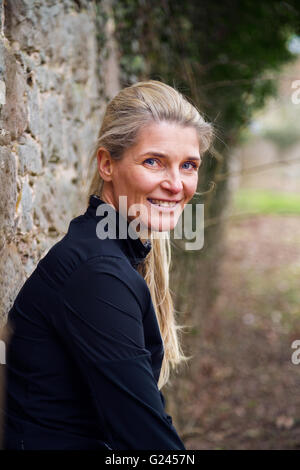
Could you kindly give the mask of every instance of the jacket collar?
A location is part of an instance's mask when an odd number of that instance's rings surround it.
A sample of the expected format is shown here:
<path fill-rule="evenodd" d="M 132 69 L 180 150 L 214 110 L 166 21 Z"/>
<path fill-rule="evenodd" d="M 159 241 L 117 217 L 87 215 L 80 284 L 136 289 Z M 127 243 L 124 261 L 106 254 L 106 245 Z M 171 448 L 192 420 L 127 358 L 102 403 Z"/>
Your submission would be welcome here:
<path fill-rule="evenodd" d="M 128 220 L 126 220 L 127 230 L 127 235 L 126 239 L 120 239 L 120 242 L 123 242 L 121 246 L 126 255 L 134 266 L 136 266 L 144 261 L 145 257 L 147 256 L 150 251 L 152 247 L 151 241 L 149 239 L 145 244 L 138 238 L 134 239 L 128 234 L 129 224 Z M 100 197 L 92 193 L 89 197 L 89 202 L 88 211 L 93 213 L 94 216 L 96 216 L 96 211 L 97 207 L 101 204 L 107 204 Z M 119 212 L 114 209 L 116 213 L 116 218 L 115 216 L 116 224 L 116 236 L 118 239 L 119 231 L 119 217 L 124 220 L 123 216 Z"/>

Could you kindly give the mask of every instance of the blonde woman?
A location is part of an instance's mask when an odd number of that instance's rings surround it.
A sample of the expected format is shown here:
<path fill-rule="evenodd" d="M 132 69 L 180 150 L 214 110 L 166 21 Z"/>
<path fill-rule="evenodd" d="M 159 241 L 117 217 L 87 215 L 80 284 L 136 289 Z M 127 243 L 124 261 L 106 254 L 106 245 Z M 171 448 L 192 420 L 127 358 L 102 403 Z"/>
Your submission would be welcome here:
<path fill-rule="evenodd" d="M 8 315 L 8 321 L 13 330 L 6 357 L 6 389 L 4 439 L 4 449 L 125 449 L 172 450 L 186 449 L 165 409 L 165 402 L 161 390 L 168 380 L 170 369 L 186 359 L 181 349 L 172 300 L 169 289 L 170 239 L 162 236 L 174 228 L 185 206 L 195 194 L 202 155 L 209 147 L 212 135 L 211 125 L 205 122 L 195 107 L 177 90 L 159 81 L 149 80 L 124 88 L 108 103 L 90 164 L 94 172 L 88 192 L 86 212 L 71 221 L 66 235 L 51 248 L 22 287 Z"/>

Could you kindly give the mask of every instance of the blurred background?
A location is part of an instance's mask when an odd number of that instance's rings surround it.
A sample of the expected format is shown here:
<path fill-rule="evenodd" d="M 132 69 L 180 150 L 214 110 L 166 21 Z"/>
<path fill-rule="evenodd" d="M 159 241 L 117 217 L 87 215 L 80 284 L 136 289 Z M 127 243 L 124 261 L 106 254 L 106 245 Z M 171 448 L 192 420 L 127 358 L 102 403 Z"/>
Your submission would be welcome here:
<path fill-rule="evenodd" d="M 199 176 L 199 196 L 193 202 L 203 202 L 205 210 L 205 246 L 199 251 L 187 251 L 174 239 L 171 281 L 179 324 L 187 326 L 181 337 L 185 353 L 194 358 L 172 375 L 170 382 L 163 390 L 169 411 L 187 449 L 300 449 L 300 365 L 292 362 L 292 342 L 300 337 L 300 5 L 296 0 L 266 2 L 239 0 L 210 1 L 154 0 L 50 1 L 8 0 L 1 3 L 0 72 L 0 319 L 2 325 L 20 287 L 44 254 L 67 231 L 70 220 L 85 210 L 85 192 L 88 184 L 87 163 L 99 129 L 106 103 L 122 88 L 139 80 L 156 79 L 174 86 L 192 101 L 215 127 L 214 147 L 205 155 Z"/>

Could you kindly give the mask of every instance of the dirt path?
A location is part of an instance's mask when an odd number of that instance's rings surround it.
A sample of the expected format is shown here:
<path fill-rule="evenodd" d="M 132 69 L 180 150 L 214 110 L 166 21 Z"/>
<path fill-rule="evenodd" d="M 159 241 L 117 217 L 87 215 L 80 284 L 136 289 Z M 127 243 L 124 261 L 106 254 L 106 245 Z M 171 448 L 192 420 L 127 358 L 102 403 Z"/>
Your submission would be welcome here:
<path fill-rule="evenodd" d="M 205 326 L 202 344 L 202 352 L 197 383 L 192 384 L 194 400 L 187 409 L 191 428 L 185 430 L 184 439 L 188 449 L 300 449 L 300 365 L 294 365 L 291 360 L 293 339 L 300 339 L 300 217 L 290 216 L 255 216 L 247 219 L 233 222 L 227 225 L 227 247 L 225 259 L 222 265 L 221 292 Z"/>

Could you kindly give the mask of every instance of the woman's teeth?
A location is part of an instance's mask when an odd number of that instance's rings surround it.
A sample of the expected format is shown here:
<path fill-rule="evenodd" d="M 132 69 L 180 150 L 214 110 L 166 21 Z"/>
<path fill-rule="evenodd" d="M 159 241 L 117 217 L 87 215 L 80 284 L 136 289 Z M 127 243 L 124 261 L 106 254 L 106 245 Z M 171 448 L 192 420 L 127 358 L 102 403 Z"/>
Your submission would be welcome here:
<path fill-rule="evenodd" d="M 152 203 L 152 204 L 157 205 L 164 207 L 176 207 L 174 206 L 178 203 L 176 202 L 171 202 L 158 200 L 149 198 L 148 200 Z"/>

